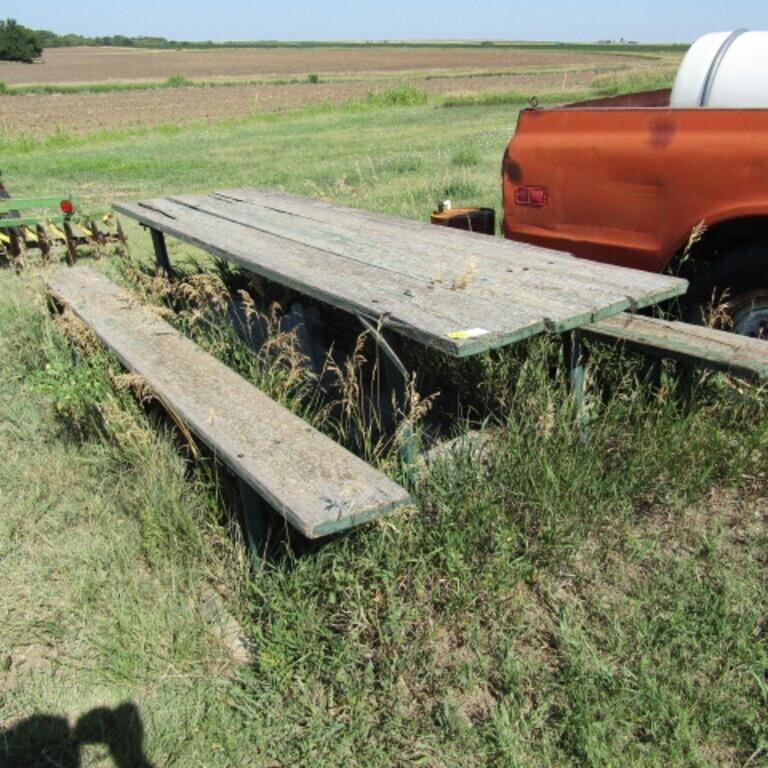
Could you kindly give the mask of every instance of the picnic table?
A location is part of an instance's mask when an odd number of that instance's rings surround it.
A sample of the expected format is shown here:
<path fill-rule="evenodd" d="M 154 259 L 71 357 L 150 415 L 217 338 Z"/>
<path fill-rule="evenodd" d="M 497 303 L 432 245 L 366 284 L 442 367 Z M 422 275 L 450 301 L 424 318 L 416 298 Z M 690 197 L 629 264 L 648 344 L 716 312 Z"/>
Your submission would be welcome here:
<path fill-rule="evenodd" d="M 563 333 L 577 403 L 584 381 L 578 340 L 585 326 L 677 296 L 686 290 L 685 280 L 579 260 L 571 256 L 533 246 L 343 207 L 268 189 L 245 188 L 200 195 L 180 195 L 114 205 L 115 210 L 150 229 L 158 264 L 173 277 L 165 236 L 170 235 L 261 276 L 356 317 L 370 331 L 404 382 L 407 375 L 386 335 L 391 331 L 452 356 L 463 357 L 512 344 L 544 332 Z M 266 549 L 273 511 L 310 539 L 349 529 L 409 503 L 410 492 L 267 396 L 91 267 L 76 267 L 51 274 L 47 282 L 57 304 L 68 307 L 87 324 L 128 370 L 139 376 L 184 430 L 202 441 L 238 478 L 249 539 L 257 551 Z"/>
<path fill-rule="evenodd" d="M 270 189 L 252 187 L 195 195 L 177 195 L 114 205 L 116 211 L 150 228 L 159 265 L 172 275 L 164 235 L 171 235 L 252 272 L 452 356 L 462 357 L 513 344 L 545 331 L 565 333 L 625 311 L 633 312 L 684 293 L 688 284 L 683 279 L 581 260 L 567 254 L 530 245 L 341 206 Z"/>

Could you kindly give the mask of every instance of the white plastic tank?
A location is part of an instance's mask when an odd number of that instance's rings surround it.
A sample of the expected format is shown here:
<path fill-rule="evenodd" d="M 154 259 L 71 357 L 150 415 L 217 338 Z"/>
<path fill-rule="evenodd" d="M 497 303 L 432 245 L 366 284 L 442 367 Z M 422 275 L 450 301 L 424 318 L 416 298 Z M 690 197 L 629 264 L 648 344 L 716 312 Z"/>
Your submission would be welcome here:
<path fill-rule="evenodd" d="M 732 32 L 722 32 L 706 34 L 695 41 L 684 57 L 677 74 L 672 91 L 670 103 L 672 107 L 688 108 L 695 107 L 736 108 L 768 108 L 768 31 L 737 30 Z"/>

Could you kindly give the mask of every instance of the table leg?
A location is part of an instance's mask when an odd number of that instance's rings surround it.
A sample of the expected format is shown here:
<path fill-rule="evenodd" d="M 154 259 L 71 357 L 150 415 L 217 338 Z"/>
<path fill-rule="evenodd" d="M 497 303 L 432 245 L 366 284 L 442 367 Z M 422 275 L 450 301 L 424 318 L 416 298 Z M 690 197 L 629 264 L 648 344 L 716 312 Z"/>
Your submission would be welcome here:
<path fill-rule="evenodd" d="M 587 415 L 585 405 L 585 365 L 582 333 L 578 328 L 563 334 L 563 346 L 565 361 L 569 379 L 569 384 L 573 397 L 577 425 L 584 439 L 587 435 Z"/>
<path fill-rule="evenodd" d="M 163 232 L 149 227 L 152 240 L 157 264 L 169 279 L 175 279 L 175 274 L 170 262 Z"/>

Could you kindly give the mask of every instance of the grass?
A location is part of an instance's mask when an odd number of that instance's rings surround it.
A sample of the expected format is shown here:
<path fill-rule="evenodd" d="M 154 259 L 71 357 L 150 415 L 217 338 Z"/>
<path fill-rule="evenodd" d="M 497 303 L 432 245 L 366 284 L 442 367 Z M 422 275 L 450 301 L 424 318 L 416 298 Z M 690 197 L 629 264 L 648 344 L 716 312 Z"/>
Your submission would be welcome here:
<path fill-rule="evenodd" d="M 591 84 L 591 88 L 597 90 L 600 95 L 613 95 L 635 91 L 654 90 L 672 87 L 677 69 L 664 64 L 658 67 L 641 70 L 637 69 L 601 75 L 595 78 Z"/>
<path fill-rule="evenodd" d="M 416 353 L 420 369 L 449 384 L 469 423 L 486 412 L 497 441 L 482 461 L 468 453 L 435 465 L 415 488 L 416 507 L 305 553 L 283 548 L 254 571 L 226 513 L 227 483 L 207 461 L 187 461 L 165 422 L 137 406 L 106 355 L 87 346 L 73 347 L 46 311 L 39 268 L 0 274 L 0 434 L 4 450 L 0 478 L 0 721 L 19 765 L 32 764 L 28 743 L 62 745 L 54 736 L 111 709 L 100 738 L 118 757 L 139 742 L 154 765 L 475 766 L 757 766 L 768 760 L 768 670 L 766 573 L 768 416 L 764 393 L 716 375 L 699 380 L 689 403 L 676 398 L 668 375 L 658 396 L 638 384 L 638 362 L 599 350 L 591 363 L 592 438 L 586 445 L 576 435 L 557 345 L 549 338 L 460 364 Z M 3 170 L 7 185 L 19 195 L 72 187 L 94 208 L 118 199 L 259 183 L 423 220 L 438 198 L 497 207 L 499 160 L 517 112 L 505 104 L 450 110 L 418 103 L 398 108 L 332 109 L 114 133 L 7 149 Z M 204 610 L 201 597 L 214 589 L 253 650 L 251 664 L 239 664 Z M 142 297 L 162 304 L 164 294 L 113 258 L 96 263 Z M 199 339 L 248 376 L 262 376 L 230 335 Z M 129 227 L 132 261 L 139 269 L 150 260 L 147 233 Z M 115 765 L 102 746 L 84 745 L 84 766 Z M 171 256 L 193 276 L 198 255 L 171 241 Z M 258 382 L 275 394 L 286 391 L 278 375 Z M 314 412 L 300 396 L 291 406 Z"/>
<path fill-rule="evenodd" d="M 305 77 L 271 77 L 259 79 L 246 78 L 228 79 L 190 79 L 180 75 L 172 75 L 164 80 L 120 81 L 81 83 L 76 84 L 56 83 L 9 86 L 0 82 L 0 96 L 15 96 L 43 94 L 74 95 L 88 93 L 115 93 L 135 91 L 162 90 L 172 88 L 224 88 L 258 86 L 279 86 L 313 84 L 339 84 L 369 82 L 374 86 L 380 81 L 408 81 L 402 85 L 393 87 L 392 91 L 415 89 L 412 82 L 447 79 L 468 80 L 524 74 L 536 75 L 574 71 L 563 68 L 557 68 L 549 70 L 517 69 L 498 72 L 455 72 L 438 74 L 415 71 L 403 73 L 368 73 L 364 75 L 334 74 L 321 76 L 311 72 Z M 405 104 L 378 104 L 378 106 L 411 106 L 410 101 Z M 606 73 L 613 73 L 615 69 L 606 67 Z M 584 71 L 601 71 L 590 68 Z"/>

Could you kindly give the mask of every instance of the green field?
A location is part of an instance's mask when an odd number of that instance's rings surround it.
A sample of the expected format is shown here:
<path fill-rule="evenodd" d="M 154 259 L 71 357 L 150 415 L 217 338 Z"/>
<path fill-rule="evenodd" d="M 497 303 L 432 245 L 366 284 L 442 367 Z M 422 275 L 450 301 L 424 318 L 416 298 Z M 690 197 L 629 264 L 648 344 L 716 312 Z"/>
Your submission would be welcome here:
<path fill-rule="evenodd" d="M 433 361 L 485 413 L 496 440 L 482 462 L 468 455 L 435 466 L 414 485 L 415 507 L 311 550 L 280 544 L 254 569 L 227 512 L 226 483 L 206 461 L 186 460 L 168 426 L 137 405 L 105 354 L 73 347 L 46 309 L 40 266 L 0 270 L 0 719 L 0 765 L 61 765 L 68 732 L 83 742 L 83 766 L 138 765 L 139 744 L 155 766 L 768 766 L 767 495 L 768 408 L 764 391 L 720 375 L 697 378 L 690 399 L 677 390 L 669 370 L 658 393 L 640 384 L 638 361 L 597 350 L 590 365 L 590 441 L 579 439 L 555 340 L 546 339 L 461 366 Z M 499 208 L 499 164 L 520 105 L 491 103 L 454 109 L 405 97 L 237 120 L 35 140 L 16 137 L 2 152 L 4 182 L 19 196 L 73 190 L 96 210 L 115 200 L 259 184 L 423 220 L 439 198 Z M 151 301 L 161 302 L 164 287 L 142 276 L 150 257 L 147 233 L 129 226 L 131 262 L 112 255 L 93 262 Z M 224 331 L 201 340 L 315 420 L 322 418 L 286 380 L 280 359 L 266 377 Z M 404 480 L 391 447 L 372 452 L 382 467 Z M 195 271 L 191 251 L 171 243 L 173 256 Z"/>

